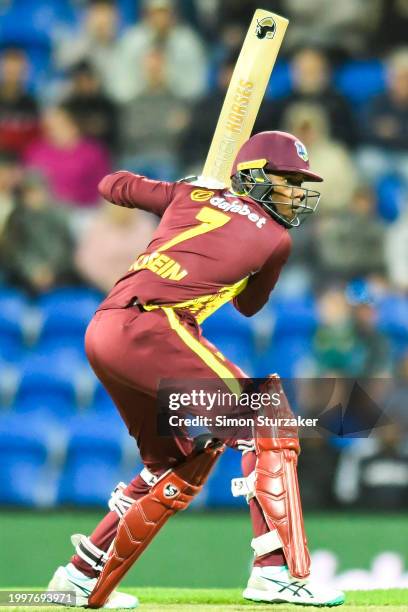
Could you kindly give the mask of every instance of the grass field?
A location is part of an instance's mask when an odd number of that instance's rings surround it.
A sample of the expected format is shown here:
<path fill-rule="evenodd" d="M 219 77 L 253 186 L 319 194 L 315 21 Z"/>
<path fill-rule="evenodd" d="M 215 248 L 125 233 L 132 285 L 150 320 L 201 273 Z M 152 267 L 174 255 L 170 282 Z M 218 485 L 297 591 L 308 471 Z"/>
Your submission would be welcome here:
<path fill-rule="evenodd" d="M 294 612 L 306 609 L 300 606 L 255 604 L 244 601 L 240 593 L 247 580 L 252 557 L 249 545 L 251 534 L 250 523 L 245 513 L 209 513 L 191 512 L 178 517 L 168 524 L 124 580 L 123 589 L 138 596 L 141 603 L 140 612 L 219 612 L 223 611 Z M 0 512 L 0 589 L 27 590 L 27 585 L 46 585 L 58 565 L 68 561 L 73 551 L 69 537 L 74 532 L 89 533 L 102 514 L 102 512 L 60 512 L 52 513 Z M 334 550 L 338 560 L 337 574 L 352 569 L 369 569 L 376 555 L 384 551 L 397 552 L 407 565 L 408 522 L 405 515 L 309 515 L 305 518 L 313 550 Z M 408 612 L 408 589 L 350 592 L 345 605 L 336 609 L 351 612 Z M 68 610 L 60 606 L 5 607 L 0 603 L 0 612 Z"/>
<path fill-rule="evenodd" d="M 141 612 L 204 612 L 241 611 L 246 612 L 255 611 L 260 612 L 276 610 L 280 612 L 298 612 L 305 607 L 282 604 L 256 604 L 247 602 L 241 598 L 241 589 L 179 589 L 157 588 L 141 588 L 137 589 L 123 589 L 138 596 L 141 604 L 140 608 Z M 365 610 L 372 612 L 406 612 L 408 608 L 408 590 L 396 590 L 356 591 L 347 593 L 346 604 L 340 608 L 352 612 L 361 612 Z M 66 607 L 58 606 L 36 607 L 0 606 L 1 611 L 18 612 L 50 612 L 50 610 L 67 610 Z"/>
<path fill-rule="evenodd" d="M 207 589 L 216 588 L 238 588 L 246 583 L 252 559 L 250 544 L 252 535 L 250 522 L 245 512 L 215 513 L 187 512 L 176 516 L 167 524 L 125 579 L 123 585 L 128 588 L 142 587 Z M 22 511 L 0 512 L 0 588 L 17 588 L 23 585 L 46 585 L 58 565 L 67 563 L 73 551 L 69 536 L 74 533 L 89 534 L 104 512 L 102 508 L 99 512 L 70 512 L 66 511 L 37 513 Z M 352 569 L 369 569 L 376 556 L 385 550 L 399 554 L 408 569 L 408 523 L 406 515 L 377 515 L 334 514 L 330 515 L 306 515 L 306 525 L 312 553 L 318 550 L 332 550 L 338 561 L 337 574 Z M 47 542 L 45 555 L 44 544 L 45 537 Z"/>

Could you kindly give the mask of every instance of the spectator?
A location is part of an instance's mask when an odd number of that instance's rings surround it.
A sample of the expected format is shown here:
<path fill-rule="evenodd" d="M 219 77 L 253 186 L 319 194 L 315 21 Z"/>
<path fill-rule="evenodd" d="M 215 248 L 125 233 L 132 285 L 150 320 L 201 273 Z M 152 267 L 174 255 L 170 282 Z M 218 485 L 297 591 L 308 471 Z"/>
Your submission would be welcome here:
<path fill-rule="evenodd" d="M 117 51 L 119 43 L 119 12 L 115 2 L 111 0 L 93 0 L 89 4 L 81 31 L 79 33 L 71 32 L 63 37 L 60 32 L 54 43 L 54 56 L 56 67 L 63 70 L 70 70 L 80 62 L 84 60 L 89 62 L 100 78 L 105 91 L 110 97 L 114 97 L 114 85 L 117 69 Z"/>
<path fill-rule="evenodd" d="M 306 46 L 321 46 L 331 53 L 334 58 L 340 59 L 352 55 L 365 54 L 369 49 L 371 41 L 380 23 L 382 0 L 342 0 L 342 2 L 334 3 L 327 0 L 282 0 L 282 13 L 289 18 L 291 25 L 288 29 L 287 39 L 285 44 L 288 49 L 293 49 Z"/>
<path fill-rule="evenodd" d="M 371 304 L 362 300 L 351 305 L 347 301 L 343 291 L 337 288 L 332 288 L 323 292 L 319 299 L 320 325 L 316 332 L 314 340 L 315 355 L 319 371 L 324 374 L 329 371 L 341 376 L 351 376 L 355 378 L 365 378 L 379 376 L 388 376 L 390 364 L 390 349 L 387 339 L 377 328 L 377 312 Z"/>
<path fill-rule="evenodd" d="M 241 0 L 240 2 L 236 2 L 236 0 L 223 0 L 218 2 L 218 8 L 217 15 L 219 24 L 224 24 L 231 23 L 240 24 L 246 31 L 256 9 L 260 8 L 260 4 L 258 0 Z M 282 0 L 264 0 L 261 4 L 263 9 L 272 11 L 278 13 L 283 11 L 282 4 Z"/>
<path fill-rule="evenodd" d="M 302 376 L 289 386 L 293 394 L 293 406 L 295 413 L 304 418 L 310 419 L 318 418 L 317 427 L 300 429 L 302 453 L 302 458 L 298 466 L 299 480 L 302 493 L 302 502 L 306 510 L 322 510 L 332 508 L 334 504 L 333 487 L 332 483 L 338 460 L 338 451 L 333 447 L 329 445 L 327 433 L 319 424 L 322 415 L 327 415 L 327 409 L 336 384 L 330 379 L 321 379 Z"/>
<path fill-rule="evenodd" d="M 70 112 L 64 106 L 49 108 L 44 115 L 44 136 L 36 140 L 27 148 L 24 159 L 27 166 L 41 171 L 49 182 L 52 196 L 61 202 L 78 207 L 86 207 L 95 206 L 98 202 L 98 195 L 97 186 L 102 177 L 110 172 L 109 156 L 105 147 L 101 144 L 83 137 Z"/>
<path fill-rule="evenodd" d="M 117 109 L 115 104 L 105 95 L 101 89 L 101 83 L 99 77 L 90 63 L 84 60 L 75 66 L 72 70 L 72 87 L 70 93 L 64 102 L 64 106 L 69 110 L 79 126 L 83 135 L 102 141 L 113 153 L 117 144 Z"/>
<path fill-rule="evenodd" d="M 408 501 L 408 456 L 402 432 L 397 423 L 392 423 L 385 427 L 380 427 L 376 429 L 373 436 L 367 439 L 361 439 L 353 445 L 346 448 L 342 453 L 337 471 L 335 488 L 336 496 L 341 503 L 371 510 L 401 510 L 407 507 Z"/>
<path fill-rule="evenodd" d="M 98 212 L 80 239 L 75 256 L 75 260 L 78 271 L 85 281 L 105 292 L 111 289 L 115 283 L 129 268 L 139 253 L 143 251 L 150 240 L 155 227 L 154 221 L 151 215 L 147 215 L 140 211 L 106 204 Z"/>
<path fill-rule="evenodd" d="M 26 82 L 28 68 L 27 55 L 20 49 L 8 49 L 3 52 L 0 65 L 0 149 L 14 153 L 21 154 L 25 146 L 39 134 L 39 113 L 36 99 L 27 91 Z"/>
<path fill-rule="evenodd" d="M 377 325 L 378 315 L 373 305 L 367 301 L 362 301 L 353 305 L 352 310 L 352 316 L 353 330 L 355 338 L 355 360 L 351 374 L 355 377 L 362 377 L 366 378 L 375 377 L 389 377 L 391 362 L 390 345 L 385 335 L 378 330 Z"/>
<path fill-rule="evenodd" d="M 204 164 L 211 141 L 220 113 L 222 106 L 232 75 L 236 62 L 237 56 L 234 54 L 227 57 L 222 64 L 219 70 L 217 80 L 217 87 L 201 100 L 194 105 L 188 117 L 188 124 L 181 137 L 180 149 L 182 161 L 186 174 L 199 174 Z"/>
<path fill-rule="evenodd" d="M 363 118 L 363 139 L 365 143 L 359 153 L 359 164 L 362 171 L 368 180 L 375 182 L 381 175 L 398 173 L 408 188 L 408 46 L 394 52 L 390 57 L 387 64 L 388 86 L 387 91 L 375 99 L 367 108 Z"/>
<path fill-rule="evenodd" d="M 10 153 L 0 153 L 0 240 L 3 233 L 9 217 L 16 205 L 16 190 L 21 178 L 21 170 L 16 156 Z"/>
<path fill-rule="evenodd" d="M 346 210 L 325 218 L 319 219 L 317 235 L 318 239 L 316 243 L 318 260 L 322 275 L 327 278 L 347 281 L 355 277 L 366 276 L 373 273 L 383 273 L 385 266 L 384 250 L 385 228 L 376 216 L 376 203 L 373 191 L 367 187 L 360 187 L 355 192 Z"/>
<path fill-rule="evenodd" d="M 319 437 L 315 432 L 312 437 L 301 439 L 302 454 L 302 458 L 299 463 L 298 470 L 299 480 L 302 493 L 302 504 L 305 509 L 309 511 L 332 509 L 334 505 L 333 486 L 333 475 L 335 472 L 337 464 L 337 451 L 328 444 L 327 440 Z"/>
<path fill-rule="evenodd" d="M 408 26 L 408 0 L 383 0 L 382 13 L 375 35 L 376 48 L 377 54 L 382 55 L 390 50 L 388 49 L 397 47 L 406 43 Z"/>
<path fill-rule="evenodd" d="M 299 50 L 293 58 L 291 66 L 293 90 L 289 96 L 278 102 L 272 101 L 264 105 L 260 117 L 260 121 L 266 124 L 280 125 L 284 112 L 288 112 L 292 105 L 302 102 L 318 106 L 326 112 L 329 120 L 330 132 L 334 139 L 348 145 L 355 146 L 356 128 L 352 111 L 348 100 L 333 88 L 331 81 L 331 71 L 327 56 L 323 51 L 310 47 Z M 272 129 L 267 127 L 261 125 L 261 129 Z"/>
<path fill-rule="evenodd" d="M 357 173 L 352 159 L 346 148 L 341 144 L 331 139 L 329 135 L 329 126 L 327 114 L 319 107 L 302 103 L 292 105 L 283 118 L 283 123 L 286 130 L 297 135 L 305 144 L 309 152 L 309 156 L 320 175 L 324 177 L 324 181 L 319 187 L 322 197 L 319 215 L 329 214 L 335 211 L 344 211 L 352 197 L 357 185 Z"/>
<path fill-rule="evenodd" d="M 36 174 L 28 173 L 21 184 L 21 195 L 17 205 L 7 220 L 0 249 L 3 265 L 9 281 L 22 287 L 34 295 L 47 290 L 59 284 L 66 284 L 74 279 L 72 260 L 73 243 L 68 227 L 67 217 L 63 210 L 57 209 L 51 204 L 49 195 L 43 178 Z"/>
<path fill-rule="evenodd" d="M 387 398 L 387 414 L 400 428 L 404 435 L 408 446 L 408 413 L 407 409 L 408 401 L 408 353 L 404 354 L 396 365 L 395 372 L 395 376 L 392 389 Z"/>
<path fill-rule="evenodd" d="M 172 94 L 166 83 L 164 57 L 162 51 L 154 49 L 145 54 L 143 68 L 145 86 L 143 91 L 131 101 L 124 105 L 122 110 L 120 136 L 122 159 L 121 165 L 132 171 L 152 176 L 166 180 L 176 180 L 178 171 L 178 161 L 175 152 L 178 146 L 181 131 L 185 128 L 187 120 L 187 114 L 184 104 Z"/>
<path fill-rule="evenodd" d="M 320 324 L 315 335 L 314 342 L 315 356 L 319 373 L 324 374 L 329 371 L 343 376 L 352 375 L 356 364 L 355 354 L 356 340 L 354 332 L 350 306 L 347 302 L 343 291 L 338 288 L 330 288 L 320 296 L 318 304 L 320 319 Z"/>
<path fill-rule="evenodd" d="M 387 272 L 389 278 L 396 287 L 408 294 L 408 212 L 407 211 L 394 223 L 386 228 L 385 248 L 385 252 Z"/>
<path fill-rule="evenodd" d="M 144 13 L 141 21 L 136 25 L 128 29 L 121 41 L 118 58 L 118 64 L 112 93 L 119 102 L 128 102 L 145 89 L 147 79 L 142 67 L 146 52 L 160 46 L 165 58 L 165 77 L 168 88 L 175 96 L 190 100 L 200 97 L 205 92 L 207 76 L 207 63 L 203 45 L 199 37 L 189 26 L 179 23 L 177 19 L 173 0 L 143 0 Z"/>

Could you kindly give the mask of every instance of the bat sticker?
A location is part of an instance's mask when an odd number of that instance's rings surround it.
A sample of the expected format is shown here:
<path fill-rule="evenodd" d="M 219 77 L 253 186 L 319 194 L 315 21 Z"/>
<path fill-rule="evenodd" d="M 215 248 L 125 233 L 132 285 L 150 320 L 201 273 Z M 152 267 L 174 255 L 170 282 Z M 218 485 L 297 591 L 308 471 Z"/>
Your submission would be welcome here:
<path fill-rule="evenodd" d="M 276 23 L 272 17 L 269 16 L 257 21 L 256 34 L 257 38 L 262 39 L 273 39 L 275 35 L 276 31 Z"/>

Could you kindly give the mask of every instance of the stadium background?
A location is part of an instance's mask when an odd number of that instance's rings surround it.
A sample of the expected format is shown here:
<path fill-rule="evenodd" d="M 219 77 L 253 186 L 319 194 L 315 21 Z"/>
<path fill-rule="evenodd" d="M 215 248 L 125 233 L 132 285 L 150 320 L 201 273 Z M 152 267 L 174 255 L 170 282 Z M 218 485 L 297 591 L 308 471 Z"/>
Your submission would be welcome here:
<path fill-rule="evenodd" d="M 126 168 L 156 178 L 173 179 L 200 171 L 231 71 L 256 1 L 194 0 L 176 3 L 165 1 L 0 0 L 0 518 L 1 524 L 0 585 L 44 585 L 53 569 L 71 553 L 69 534 L 89 531 L 105 510 L 110 491 L 119 480 L 127 480 L 141 467 L 137 454 L 110 401 L 90 371 L 83 353 L 83 332 L 99 301 L 147 242 L 156 222 L 143 214 L 110 206 L 97 199 L 96 182 L 111 169 Z M 283 376 L 391 377 L 395 380 L 386 406 L 393 425 L 375 430 L 368 440 L 304 440 L 300 476 L 315 568 L 340 586 L 407 586 L 406 519 L 408 495 L 408 210 L 408 47 L 403 48 L 408 22 L 407 0 L 342 0 L 341 8 L 326 0 L 266 0 L 259 5 L 290 17 L 291 25 L 255 129 L 289 129 L 307 144 L 314 169 L 326 177 L 319 214 L 293 236 L 296 248 L 269 305 L 253 319 L 243 319 L 227 305 L 204 325 L 208 337 L 250 374 L 262 375 L 275 370 Z M 229 479 L 239 474 L 240 456 L 229 451 L 221 460 L 206 489 L 190 511 L 169 524 L 127 579 L 127 584 L 187 586 L 240 586 L 250 564 L 250 527 L 244 503 L 231 497 Z"/>

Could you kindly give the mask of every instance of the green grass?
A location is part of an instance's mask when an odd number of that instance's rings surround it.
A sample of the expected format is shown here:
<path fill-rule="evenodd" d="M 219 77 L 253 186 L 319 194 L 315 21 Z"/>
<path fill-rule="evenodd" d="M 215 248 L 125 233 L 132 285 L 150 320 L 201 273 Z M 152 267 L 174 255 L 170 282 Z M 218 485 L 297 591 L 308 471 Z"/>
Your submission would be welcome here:
<path fill-rule="evenodd" d="M 140 608 L 141 612 L 188 612 L 207 612 L 238 611 L 249 612 L 253 610 L 259 612 L 276 610 L 280 612 L 294 612 L 307 609 L 303 607 L 283 604 L 256 604 L 243 600 L 240 589 L 186 589 L 164 588 L 139 588 L 137 589 L 122 589 L 138 596 L 141 604 Z M 408 590 L 402 589 L 395 589 L 391 590 L 363 591 L 355 591 L 347 593 L 346 604 L 341 608 L 349 612 L 361 612 L 365 610 L 372 612 L 406 612 L 408 608 Z M 25 607 L 4 607 L 0 606 L 0 610 L 6 612 L 49 612 L 53 610 L 67 610 L 66 606 L 40 607 L 35 606 Z"/>
<path fill-rule="evenodd" d="M 238 588 L 246 583 L 252 562 L 253 555 L 250 543 L 252 537 L 251 524 L 246 510 L 242 512 L 218 513 L 186 512 L 174 517 L 157 536 L 122 582 L 125 587 L 204 588 Z M 47 584 L 57 567 L 68 562 L 73 551 L 69 536 L 74 533 L 89 534 L 105 512 L 102 508 L 99 512 L 45 512 L 9 511 L 0 513 L 0 588 L 17 588 L 23 585 Z M 306 526 L 311 552 L 318 550 L 330 550 L 336 555 L 338 561 L 337 574 L 354 569 L 368 570 L 378 554 L 387 551 L 400 555 L 408 569 L 408 522 L 405 515 L 377 515 L 332 514 L 328 515 L 311 514 L 306 516 Z M 47 542 L 45 555 L 44 550 L 45 537 Z"/>

